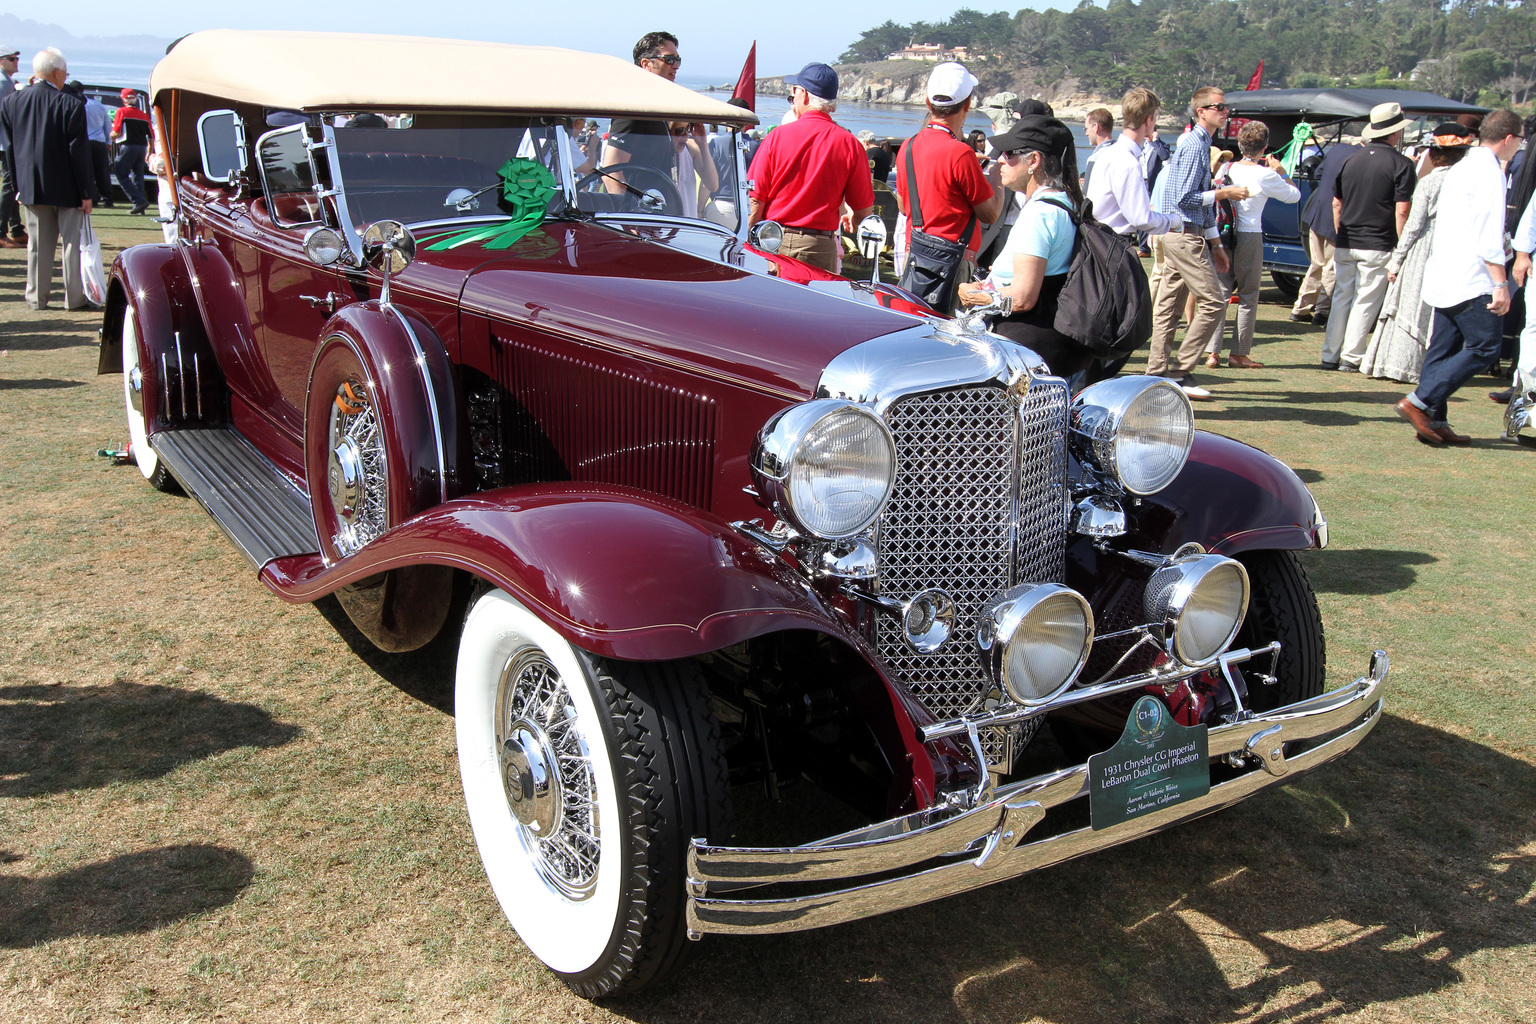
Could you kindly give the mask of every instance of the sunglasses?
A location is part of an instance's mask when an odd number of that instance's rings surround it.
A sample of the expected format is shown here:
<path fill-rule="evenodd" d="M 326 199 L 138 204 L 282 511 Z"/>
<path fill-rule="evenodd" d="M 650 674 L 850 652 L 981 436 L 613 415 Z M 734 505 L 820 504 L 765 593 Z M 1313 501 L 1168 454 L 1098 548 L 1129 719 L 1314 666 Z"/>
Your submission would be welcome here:
<path fill-rule="evenodd" d="M 682 59 L 678 54 L 659 54 L 651 56 L 645 59 L 660 61 L 674 68 L 680 66 Z"/>
<path fill-rule="evenodd" d="M 1227 112 L 1229 108 L 1227 104 L 1223 102 L 1224 103 L 1211 104 L 1205 105 L 1198 109 L 1213 109 L 1223 113 Z"/>

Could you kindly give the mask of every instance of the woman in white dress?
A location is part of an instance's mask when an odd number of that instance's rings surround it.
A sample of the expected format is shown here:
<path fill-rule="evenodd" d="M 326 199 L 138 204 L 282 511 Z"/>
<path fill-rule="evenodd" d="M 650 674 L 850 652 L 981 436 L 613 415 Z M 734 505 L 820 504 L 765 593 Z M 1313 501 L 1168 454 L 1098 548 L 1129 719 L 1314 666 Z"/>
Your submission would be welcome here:
<path fill-rule="evenodd" d="M 1439 196 L 1446 170 L 1461 159 L 1474 140 L 1471 130 L 1454 122 L 1437 126 L 1426 163 L 1427 172 L 1417 183 L 1405 228 L 1388 263 L 1389 289 L 1384 299 L 1380 318 L 1359 369 L 1363 375 L 1417 384 L 1431 332 L 1434 310 L 1421 299 L 1424 269 L 1428 259 Z"/>

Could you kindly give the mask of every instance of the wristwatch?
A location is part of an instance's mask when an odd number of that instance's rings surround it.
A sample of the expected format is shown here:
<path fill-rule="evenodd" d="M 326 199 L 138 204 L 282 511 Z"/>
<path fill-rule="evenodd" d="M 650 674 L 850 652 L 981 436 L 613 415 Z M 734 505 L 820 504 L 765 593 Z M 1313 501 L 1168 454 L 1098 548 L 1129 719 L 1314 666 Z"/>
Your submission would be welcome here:
<path fill-rule="evenodd" d="M 1509 285 L 1509 280 L 1505 280 L 1494 283 L 1492 287 L 1495 289 L 1508 289 Z"/>

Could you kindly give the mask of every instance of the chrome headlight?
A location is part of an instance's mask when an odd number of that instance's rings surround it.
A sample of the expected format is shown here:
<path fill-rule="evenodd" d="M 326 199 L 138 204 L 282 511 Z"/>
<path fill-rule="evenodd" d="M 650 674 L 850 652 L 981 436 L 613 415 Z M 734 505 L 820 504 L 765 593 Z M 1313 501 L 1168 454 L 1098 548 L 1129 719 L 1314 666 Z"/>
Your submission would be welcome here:
<path fill-rule="evenodd" d="M 978 617 L 978 644 L 993 679 L 1016 702 L 1026 706 L 1047 702 L 1073 683 L 1090 655 L 1094 632 L 1092 612 L 1087 600 L 1073 589 L 1054 583 L 1018 585 L 984 605 Z"/>
<path fill-rule="evenodd" d="M 751 457 L 751 470 L 760 495 L 773 511 L 802 533 L 825 539 L 849 538 L 866 530 L 882 512 L 894 482 L 895 452 L 892 436 L 882 420 L 866 408 L 838 399 L 819 399 L 790 407 L 768 421 L 758 435 Z"/>
<path fill-rule="evenodd" d="M 1213 664 L 1234 638 L 1244 619 L 1249 598 L 1249 581 L 1245 568 L 1236 560 L 1213 554 L 1198 554 L 1179 559 L 1155 571 L 1148 582 L 1144 597 L 1144 607 L 1149 620 L 1163 623 L 1166 651 L 1186 666 L 1201 668 Z"/>
<path fill-rule="evenodd" d="M 1168 379 L 1140 376 L 1112 378 L 1081 390 L 1072 403 L 1070 437 L 1077 458 L 1114 478 L 1128 493 L 1150 495 L 1166 487 L 1182 470 L 1193 441 L 1193 413 L 1188 399 L 1180 388 Z"/>

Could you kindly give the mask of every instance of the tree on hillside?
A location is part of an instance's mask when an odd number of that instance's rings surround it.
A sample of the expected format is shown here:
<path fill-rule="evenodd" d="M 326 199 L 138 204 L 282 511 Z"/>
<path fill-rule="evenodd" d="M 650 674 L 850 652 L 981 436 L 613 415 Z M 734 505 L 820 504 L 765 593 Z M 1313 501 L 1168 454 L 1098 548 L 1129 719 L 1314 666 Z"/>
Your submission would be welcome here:
<path fill-rule="evenodd" d="M 1105 0 L 1104 6 L 1084 0 L 1071 10 L 1021 9 L 1011 16 L 962 8 L 945 21 L 901 26 L 889 21 L 864 33 L 842 59 L 876 60 L 913 42 L 930 42 L 1003 57 L 985 69 L 1026 71 L 1039 81 L 1075 76 L 1085 87 L 1112 93 L 1140 83 L 1174 98 L 1203 83 L 1241 87 L 1262 57 L 1268 80 L 1395 81 L 1416 73 L 1415 86 L 1470 99 L 1489 89 L 1527 100 L 1536 90 L 1536 2 L 1513 0 Z"/>

